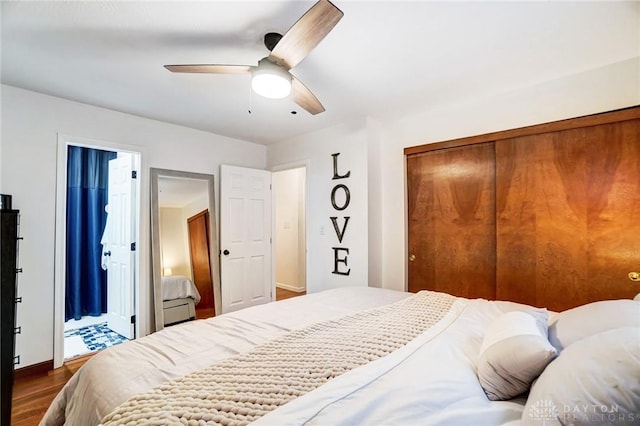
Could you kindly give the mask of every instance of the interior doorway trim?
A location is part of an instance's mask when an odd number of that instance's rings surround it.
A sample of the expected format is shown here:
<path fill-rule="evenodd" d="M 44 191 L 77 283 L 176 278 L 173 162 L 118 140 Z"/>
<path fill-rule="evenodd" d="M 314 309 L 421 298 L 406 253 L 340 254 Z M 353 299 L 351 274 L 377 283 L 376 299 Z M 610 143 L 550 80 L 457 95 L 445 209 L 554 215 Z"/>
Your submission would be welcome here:
<path fill-rule="evenodd" d="M 305 169 L 304 206 L 305 221 L 304 238 L 305 242 L 304 253 L 305 264 L 304 287 L 306 292 L 308 289 L 308 270 L 309 260 L 308 256 L 309 234 L 308 217 L 310 193 L 309 192 L 309 180 L 310 160 L 299 160 L 297 161 L 289 162 L 273 166 L 269 169 L 272 173 L 302 168 Z M 275 191 L 272 191 L 272 235 L 274 239 L 272 246 L 272 289 L 273 301 L 275 301 L 276 287 L 276 254 L 275 250 L 276 246 L 276 236 Z"/>
<path fill-rule="evenodd" d="M 64 360 L 64 314 L 65 310 L 66 248 L 67 158 L 68 146 L 76 146 L 135 154 L 138 159 L 138 178 L 136 184 L 136 195 L 135 205 L 137 225 L 134 232 L 134 240 L 138 242 L 135 256 L 134 277 L 134 310 L 136 314 L 135 335 L 138 337 L 147 333 L 148 325 L 146 320 L 148 316 L 148 309 L 144 309 L 145 304 L 149 304 L 149 296 L 141 298 L 144 293 L 140 288 L 141 279 L 147 279 L 145 268 L 140 268 L 140 261 L 148 256 L 145 245 L 140 243 L 145 236 L 141 231 L 145 228 L 142 223 L 142 218 L 146 217 L 141 210 L 143 198 L 148 200 L 148 192 L 142 191 L 147 185 L 147 175 L 141 172 L 144 168 L 145 151 L 142 147 L 126 145 L 105 141 L 76 137 L 59 133 L 57 137 L 56 203 L 55 230 L 55 251 L 54 274 L 53 364 L 54 368 L 62 367 Z"/>

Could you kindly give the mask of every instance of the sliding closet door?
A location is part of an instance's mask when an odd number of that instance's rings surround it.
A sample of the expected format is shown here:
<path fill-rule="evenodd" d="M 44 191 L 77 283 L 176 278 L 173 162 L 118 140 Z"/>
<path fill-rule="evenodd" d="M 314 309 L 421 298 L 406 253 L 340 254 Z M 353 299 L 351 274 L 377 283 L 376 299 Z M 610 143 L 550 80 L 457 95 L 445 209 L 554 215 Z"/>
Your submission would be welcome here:
<path fill-rule="evenodd" d="M 637 270 L 640 265 L 640 126 L 640 119 L 539 135 L 496 141 L 497 285 L 497 298 L 537 305 L 545 304 L 550 309 L 561 310 L 597 300 L 607 299 L 613 296 L 632 297 L 639 291 L 637 285 L 627 278 L 628 272 Z"/>
<path fill-rule="evenodd" d="M 468 146 L 431 151 L 407 157 L 408 223 L 409 269 L 408 288 L 413 292 L 425 289 L 445 292 L 464 297 L 495 298 L 495 155 L 493 142 Z"/>

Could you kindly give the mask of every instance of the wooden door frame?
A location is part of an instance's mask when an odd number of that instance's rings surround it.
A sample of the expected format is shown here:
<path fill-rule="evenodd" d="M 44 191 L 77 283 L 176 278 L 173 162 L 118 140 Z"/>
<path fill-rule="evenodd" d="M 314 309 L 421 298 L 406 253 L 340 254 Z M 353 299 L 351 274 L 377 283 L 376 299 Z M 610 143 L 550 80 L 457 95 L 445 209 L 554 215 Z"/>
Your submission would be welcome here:
<path fill-rule="evenodd" d="M 520 137 L 529 136 L 560 131 L 594 126 L 636 119 L 640 119 L 640 105 L 627 108 L 584 116 L 535 125 L 500 131 L 474 136 L 461 138 L 445 141 L 431 143 L 410 147 L 404 148 L 404 155 L 407 156 L 415 155 L 430 151 L 455 147 L 470 145 Z"/>
<path fill-rule="evenodd" d="M 215 312 L 215 300 L 213 279 L 212 275 L 213 267 L 211 260 L 211 252 L 210 229 L 209 231 L 210 223 L 210 214 L 208 208 L 187 218 L 187 237 L 189 240 L 189 258 L 191 269 L 191 273 L 195 285 L 198 286 L 195 282 L 195 276 L 193 264 L 193 254 L 191 248 L 191 232 L 189 226 L 191 222 L 204 216 L 205 231 L 208 251 L 207 257 L 209 261 L 209 269 L 212 282 L 211 283 L 211 296 L 212 308 Z"/>

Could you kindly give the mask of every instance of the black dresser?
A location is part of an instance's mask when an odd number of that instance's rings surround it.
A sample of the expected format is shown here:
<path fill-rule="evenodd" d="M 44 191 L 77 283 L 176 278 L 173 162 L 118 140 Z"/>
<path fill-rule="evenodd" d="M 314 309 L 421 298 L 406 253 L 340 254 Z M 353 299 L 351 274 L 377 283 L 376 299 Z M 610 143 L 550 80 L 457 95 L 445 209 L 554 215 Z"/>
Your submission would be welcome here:
<path fill-rule="evenodd" d="M 0 194 L 0 220 L 1 224 L 0 237 L 0 398 L 1 402 L 0 425 L 10 425 L 12 394 L 14 375 L 15 353 L 15 342 L 16 324 L 15 317 L 17 300 L 16 295 L 16 280 L 18 271 L 17 262 L 18 229 L 19 221 L 19 211 L 11 209 L 11 197 Z"/>

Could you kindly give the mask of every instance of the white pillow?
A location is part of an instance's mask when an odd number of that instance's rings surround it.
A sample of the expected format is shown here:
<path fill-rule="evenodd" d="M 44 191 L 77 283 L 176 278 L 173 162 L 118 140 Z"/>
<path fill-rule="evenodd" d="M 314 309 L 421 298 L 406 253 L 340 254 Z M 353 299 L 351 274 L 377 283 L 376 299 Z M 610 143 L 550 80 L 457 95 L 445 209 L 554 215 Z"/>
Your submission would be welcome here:
<path fill-rule="evenodd" d="M 524 424 L 540 425 L 565 424 L 579 425 L 588 424 L 640 424 L 640 327 L 626 327 L 606 331 L 580 340 L 565 348 L 555 360 L 551 362 L 533 385 L 523 412 L 522 420 Z"/>
<path fill-rule="evenodd" d="M 595 302 L 584 305 L 558 313 L 549 323 L 549 341 L 559 351 L 579 340 L 607 330 L 631 326 L 640 327 L 640 302 L 626 299 L 620 300 L 610 300 Z"/>
<path fill-rule="evenodd" d="M 478 367 L 478 375 L 479 381 L 487 396 L 491 400 L 503 400 L 510 399 L 528 390 L 532 381 L 539 375 L 550 361 L 557 355 L 557 350 L 547 341 L 546 327 L 548 315 L 546 310 L 532 310 L 527 312 L 519 311 L 514 311 L 503 314 L 493 321 L 488 328 L 481 345 Z"/>

